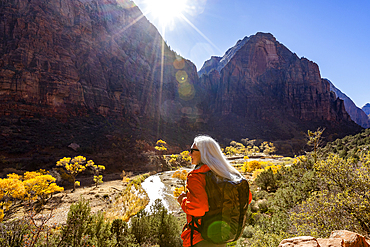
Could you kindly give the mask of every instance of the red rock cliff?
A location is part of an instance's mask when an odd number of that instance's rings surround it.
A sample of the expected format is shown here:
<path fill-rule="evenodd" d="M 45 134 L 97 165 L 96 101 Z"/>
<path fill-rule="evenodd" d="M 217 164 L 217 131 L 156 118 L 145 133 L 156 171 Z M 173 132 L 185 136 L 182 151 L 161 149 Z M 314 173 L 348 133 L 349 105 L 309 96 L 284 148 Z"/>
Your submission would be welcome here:
<path fill-rule="evenodd" d="M 300 131 L 306 132 L 307 128 L 314 129 L 318 126 L 326 127 L 330 133 L 334 131 L 351 132 L 358 127 L 351 120 L 345 109 L 342 101 L 336 98 L 330 90 L 329 84 L 321 78 L 318 65 L 304 58 L 299 58 L 276 40 L 271 34 L 258 33 L 249 38 L 245 45 L 238 50 L 229 62 L 219 72 L 214 70 L 209 74 L 201 75 L 201 84 L 211 89 L 215 92 L 211 101 L 213 111 L 212 115 L 216 115 L 224 121 L 217 120 L 215 127 L 227 131 L 232 135 L 257 136 L 259 132 L 271 138 L 291 138 Z M 216 122 L 210 115 L 210 122 Z M 226 126 L 233 126 L 232 130 Z"/>
<path fill-rule="evenodd" d="M 149 23 L 132 1 L 100 0 L 65 0 L 61 1 L 51 0 L 5 0 L 0 3 L 0 43 L 0 89 L 2 109 L 1 115 L 15 114 L 24 115 L 42 114 L 61 117 L 81 114 L 89 110 L 108 116 L 156 119 L 160 113 L 159 106 L 163 107 L 164 102 L 176 100 L 181 105 L 172 110 L 174 114 L 183 108 L 183 100 L 177 88 L 179 84 L 175 75 L 179 71 L 185 74 L 190 87 L 199 80 L 193 63 L 182 59 L 176 61 L 176 55 L 164 44 L 163 57 L 164 77 L 161 81 L 162 57 L 162 39 L 155 27 Z"/>

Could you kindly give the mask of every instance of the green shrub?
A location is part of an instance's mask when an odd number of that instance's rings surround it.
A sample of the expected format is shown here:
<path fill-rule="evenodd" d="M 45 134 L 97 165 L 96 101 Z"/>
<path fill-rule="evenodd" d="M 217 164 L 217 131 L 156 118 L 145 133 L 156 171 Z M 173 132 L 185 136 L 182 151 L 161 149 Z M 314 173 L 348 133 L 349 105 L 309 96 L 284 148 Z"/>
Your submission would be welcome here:
<path fill-rule="evenodd" d="M 181 246 L 181 241 L 180 236 L 181 230 L 175 217 L 169 213 L 159 199 L 152 207 L 150 213 L 143 211 L 136 216 L 132 218 L 130 226 L 121 219 L 117 219 L 112 222 L 105 220 L 103 213 L 91 214 L 91 209 L 87 200 L 81 199 L 76 203 L 71 205 L 66 222 L 60 229 L 48 226 L 46 223 L 52 216 L 48 217 L 40 216 L 36 214 L 31 214 L 23 219 L 0 223 L 0 246 L 58 246 L 79 247 L 85 246 L 108 247 L 114 246 L 121 247 L 128 247 L 151 246 L 158 245 L 162 247 L 174 247 Z M 42 223 L 34 223 L 40 221 Z"/>
<path fill-rule="evenodd" d="M 113 242 L 111 238 L 110 225 L 109 221 L 105 221 L 104 216 L 102 212 L 95 214 L 91 214 L 91 209 L 88 202 L 81 198 L 76 204 L 72 204 L 69 211 L 66 224 L 62 229 L 61 236 L 61 246 L 82 246 L 93 245 L 99 247 L 107 246 L 111 246 Z"/>
<path fill-rule="evenodd" d="M 91 224 L 93 219 L 91 215 L 90 216 L 91 209 L 88 202 L 81 198 L 76 204 L 72 204 L 68 213 L 66 224 L 62 229 L 61 238 L 63 243 L 62 246 L 71 246 L 75 247 L 80 246 L 85 246 L 89 244 L 90 240 L 89 238 L 92 234 Z"/>
<path fill-rule="evenodd" d="M 278 185 L 279 173 L 274 174 L 273 170 L 270 168 L 266 170 L 264 170 L 259 174 L 255 180 L 255 184 L 263 190 L 268 191 L 275 191 L 278 189 Z"/>
<path fill-rule="evenodd" d="M 23 246 L 24 238 L 25 235 L 29 233 L 30 229 L 30 228 L 26 220 L 22 219 L 20 220 L 14 220 L 7 222 L 0 223 L 0 246 Z"/>
<path fill-rule="evenodd" d="M 140 246 L 148 243 L 153 242 L 153 237 L 152 233 L 153 229 L 151 227 L 151 223 L 149 215 L 144 211 L 141 211 L 135 216 L 131 218 L 131 232 Z"/>
<path fill-rule="evenodd" d="M 157 199 L 154 205 L 152 205 L 150 210 L 150 214 L 144 211 L 141 212 L 136 216 L 131 219 L 131 232 L 135 237 L 137 241 L 141 246 L 147 244 L 157 244 L 162 247 L 172 247 L 181 246 L 181 240 L 180 238 L 181 230 L 176 219 L 173 215 L 168 213 L 166 208 L 162 204 L 161 200 Z"/>
<path fill-rule="evenodd" d="M 269 232 L 264 231 L 257 227 L 254 232 L 253 236 L 250 240 L 250 247 L 275 247 L 279 245 L 282 240 L 289 237 L 289 236 L 286 232 L 282 231 L 278 232 L 268 231 Z"/>
<path fill-rule="evenodd" d="M 125 222 L 121 219 L 116 219 L 112 222 L 111 231 L 113 240 L 114 238 L 116 243 L 116 245 L 114 246 L 121 247 L 137 247 L 141 246 L 137 243 L 135 236 L 131 233 L 127 223 Z"/>
<path fill-rule="evenodd" d="M 322 237 L 337 229 L 345 229 L 366 235 L 370 235 L 370 207 L 369 203 L 370 197 L 370 152 L 362 153 L 358 160 L 354 157 L 346 159 L 340 158 L 338 155 L 330 154 L 327 159 L 319 161 L 315 165 L 316 173 L 317 177 L 321 178 L 320 191 L 311 194 L 309 198 L 294 208 L 291 218 L 295 225 L 299 233 L 308 233 L 312 236 Z"/>
<path fill-rule="evenodd" d="M 252 226 L 248 226 L 243 230 L 242 237 L 245 238 L 252 238 L 254 233 L 254 228 Z"/>
<path fill-rule="evenodd" d="M 259 210 L 261 213 L 265 213 L 267 212 L 269 208 L 268 209 L 268 204 L 267 200 L 263 200 L 259 202 L 258 205 Z"/>

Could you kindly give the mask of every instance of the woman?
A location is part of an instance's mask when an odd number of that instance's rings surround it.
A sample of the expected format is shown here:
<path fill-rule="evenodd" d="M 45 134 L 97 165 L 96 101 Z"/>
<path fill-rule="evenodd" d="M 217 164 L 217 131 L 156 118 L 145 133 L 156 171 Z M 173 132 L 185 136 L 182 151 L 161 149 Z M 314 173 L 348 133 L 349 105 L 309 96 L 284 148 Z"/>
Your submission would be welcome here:
<path fill-rule="evenodd" d="M 188 174 L 187 181 L 187 191 L 182 193 L 177 199 L 183 210 L 187 215 L 187 220 L 188 224 L 192 220 L 192 216 L 197 217 L 201 217 L 209 210 L 207 193 L 205 189 L 206 183 L 204 173 L 210 170 L 217 175 L 228 179 L 234 181 L 242 179 L 243 177 L 227 160 L 223 154 L 219 145 L 215 140 L 208 136 L 199 136 L 194 139 L 194 142 L 191 147 L 190 155 L 192 164 L 196 165 L 194 169 Z M 216 246 L 221 247 L 227 246 L 225 244 L 217 245 L 204 240 L 198 231 L 193 231 L 193 246 L 200 247 Z M 191 246 L 191 229 L 185 225 L 184 232 L 180 235 L 183 241 L 183 246 L 187 247 Z M 249 196 L 249 201 L 251 201 L 252 197 L 251 192 Z"/>

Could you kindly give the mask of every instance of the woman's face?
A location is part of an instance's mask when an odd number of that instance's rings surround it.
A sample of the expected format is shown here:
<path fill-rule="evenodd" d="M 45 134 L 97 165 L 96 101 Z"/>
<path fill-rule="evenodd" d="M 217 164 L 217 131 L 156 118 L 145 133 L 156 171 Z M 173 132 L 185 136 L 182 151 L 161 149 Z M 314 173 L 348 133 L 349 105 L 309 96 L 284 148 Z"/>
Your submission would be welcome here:
<path fill-rule="evenodd" d="M 200 152 L 195 144 L 194 143 L 191 147 L 190 158 L 191 156 L 191 164 L 197 165 L 198 164 L 201 162 L 201 156 Z"/>

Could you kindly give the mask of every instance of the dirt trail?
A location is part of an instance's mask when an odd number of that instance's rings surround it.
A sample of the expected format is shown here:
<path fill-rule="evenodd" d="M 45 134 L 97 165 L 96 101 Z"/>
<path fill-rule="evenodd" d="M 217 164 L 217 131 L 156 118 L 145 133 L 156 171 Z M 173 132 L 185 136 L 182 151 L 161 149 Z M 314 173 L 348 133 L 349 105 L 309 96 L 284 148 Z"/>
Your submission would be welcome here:
<path fill-rule="evenodd" d="M 53 197 L 42 212 L 43 215 L 49 215 L 51 211 L 53 217 L 48 221 L 48 225 L 58 224 L 65 223 L 66 221 L 70 206 L 74 203 L 78 202 L 81 197 L 88 201 L 91 208 L 91 212 L 95 213 L 99 211 L 104 211 L 108 208 L 109 203 L 114 197 L 118 193 L 124 189 L 125 187 L 121 179 L 116 179 L 119 178 L 119 174 L 108 174 L 105 179 L 115 179 L 113 180 L 104 182 L 96 187 L 94 185 L 77 187 L 73 193 L 70 188 L 64 191 L 53 196 Z M 80 179 L 81 184 L 90 184 L 86 180 L 91 180 L 91 176 L 90 178 L 84 178 Z"/>

